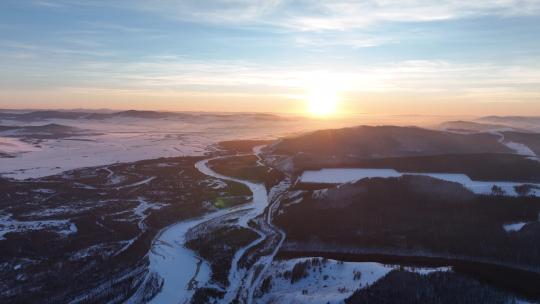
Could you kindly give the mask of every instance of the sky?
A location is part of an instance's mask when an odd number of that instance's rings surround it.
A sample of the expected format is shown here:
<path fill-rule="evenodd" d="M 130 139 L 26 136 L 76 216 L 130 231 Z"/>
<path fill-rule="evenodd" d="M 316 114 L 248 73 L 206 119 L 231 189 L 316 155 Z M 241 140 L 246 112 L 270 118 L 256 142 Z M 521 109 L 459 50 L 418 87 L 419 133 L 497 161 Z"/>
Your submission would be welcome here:
<path fill-rule="evenodd" d="M 1 0 L 0 5 L 0 108 L 87 108 L 298 113 L 306 111 L 309 95 L 322 90 L 337 96 L 339 113 L 461 115 L 540 115 L 540 0 L 482 0 L 468 1 L 446 0 L 375 0 L 363 1 L 341 0 L 221 0 Z"/>

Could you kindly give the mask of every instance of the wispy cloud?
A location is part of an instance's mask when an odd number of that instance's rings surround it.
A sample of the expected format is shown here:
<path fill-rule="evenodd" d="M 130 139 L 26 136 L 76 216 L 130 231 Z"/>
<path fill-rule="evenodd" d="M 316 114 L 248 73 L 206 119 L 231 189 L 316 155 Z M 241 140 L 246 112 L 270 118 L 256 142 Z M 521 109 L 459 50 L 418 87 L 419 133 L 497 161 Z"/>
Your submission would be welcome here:
<path fill-rule="evenodd" d="M 166 91 L 210 91 L 228 93 L 236 93 L 265 94 L 269 92 L 284 95 L 303 95 L 309 88 L 311 79 L 315 73 L 322 73 L 328 81 L 338 85 L 344 94 L 359 92 L 410 92 L 415 93 L 438 92 L 444 95 L 463 94 L 470 92 L 475 94 L 495 92 L 504 88 L 506 92 L 530 91 L 540 97 L 540 91 L 534 88 L 540 87 L 540 65 L 532 63 L 525 65 L 501 65 L 493 63 L 484 63 L 468 64 L 438 60 L 409 60 L 383 64 L 355 65 L 338 67 L 319 65 L 299 65 L 279 66 L 235 60 L 198 60 L 186 57 L 170 55 L 144 57 L 135 62 L 85 61 L 78 63 L 76 67 L 55 72 L 56 87 L 85 86 L 93 88 L 100 87 L 104 89 L 136 92 L 141 90 Z"/>
<path fill-rule="evenodd" d="M 353 28 L 362 28 L 379 22 L 425 22 L 484 16 L 512 16 L 535 15 L 540 14 L 540 2 L 535 0 L 502 0 L 496 1 L 488 0 L 466 1 L 453 0 L 437 1 L 416 0 L 410 1 L 388 0 L 354 1 L 348 0 L 340 0 L 336 1 L 311 1 L 317 13 L 309 15 L 300 15 L 287 20 L 286 25 L 303 30 L 345 30 Z"/>
<path fill-rule="evenodd" d="M 474 1 L 448 0 L 435 1 L 427 0 L 331 0 L 168 0 L 151 1 L 143 0 L 37 0 L 33 3 L 40 6 L 110 9 L 139 13 L 168 20 L 215 26 L 258 30 L 264 33 L 290 34 L 295 36 L 294 41 L 300 46 L 318 47 L 345 46 L 360 48 L 380 45 L 399 40 L 398 35 L 388 36 L 375 35 L 369 31 L 380 25 L 396 23 L 426 23 L 439 21 L 490 16 L 503 17 L 530 16 L 540 16 L 540 0 L 478 0 Z M 164 35 L 159 29 L 153 28 L 147 24 L 135 26 L 130 20 L 118 20 L 118 22 L 109 22 L 101 20 L 79 22 L 83 29 L 99 33 L 104 31 L 121 32 L 131 35 L 140 35 L 160 37 Z"/>
<path fill-rule="evenodd" d="M 33 0 L 32 3 L 33 4 L 37 6 L 40 6 L 54 8 L 62 8 L 66 6 L 61 2 L 55 1 L 37 0 Z"/>
<path fill-rule="evenodd" d="M 313 50 L 319 48 L 323 49 L 329 47 L 335 47 L 346 46 L 354 49 L 371 47 L 394 42 L 399 41 L 397 37 L 388 35 L 384 36 L 380 35 L 347 32 L 345 33 L 319 34 L 302 33 L 295 37 L 295 42 L 296 44 L 303 47 L 309 47 Z"/>
<path fill-rule="evenodd" d="M 101 45 L 97 42 L 85 40 L 70 40 L 68 39 L 63 41 L 83 47 L 76 48 L 58 47 L 52 47 L 48 45 L 41 45 L 22 42 L 14 41 L 0 41 L 0 47 L 6 49 L 17 50 L 29 54 L 33 54 L 33 57 L 40 57 L 43 59 L 52 54 L 55 55 L 79 55 L 97 57 L 106 57 L 114 55 L 113 51 L 87 48 L 90 46 L 95 47 Z"/>
<path fill-rule="evenodd" d="M 50 0 L 45 3 L 61 5 L 94 6 L 114 7 L 118 9 L 135 10 L 164 16 L 168 18 L 193 22 L 220 24 L 266 26 L 298 31 L 346 30 L 362 28 L 382 22 L 424 22 L 486 16 L 527 16 L 540 14 L 540 0 L 478 0 L 474 1 L 448 0 L 435 1 L 427 0 L 410 0 L 406 1 L 394 0 L 303 0 L 299 1 L 291 0 L 163 0 L 157 1 L 135 0 L 119 0 L 115 1 L 99 0 Z"/>

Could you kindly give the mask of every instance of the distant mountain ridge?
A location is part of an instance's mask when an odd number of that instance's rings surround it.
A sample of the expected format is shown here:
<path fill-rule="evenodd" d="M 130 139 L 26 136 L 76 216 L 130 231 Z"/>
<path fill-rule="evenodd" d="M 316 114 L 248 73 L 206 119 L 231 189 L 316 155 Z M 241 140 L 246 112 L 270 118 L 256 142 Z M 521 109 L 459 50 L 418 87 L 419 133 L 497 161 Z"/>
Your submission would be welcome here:
<path fill-rule="evenodd" d="M 44 111 L 18 112 L 8 111 L 4 112 L 0 112 L 0 119 L 6 120 L 35 121 L 53 119 L 65 119 L 69 120 L 86 119 L 92 119 L 96 120 L 116 118 L 131 118 L 154 119 L 195 119 L 202 116 L 215 117 L 219 119 L 224 119 L 241 116 L 243 117 L 264 120 L 280 120 L 285 118 L 277 115 L 262 113 L 233 113 L 229 114 L 209 113 L 192 113 L 170 112 L 158 111 L 136 110 L 130 110 L 108 113 L 101 112 L 79 111 L 42 110 Z"/>
<path fill-rule="evenodd" d="M 511 127 L 516 131 L 527 130 L 524 132 L 540 133 L 540 116 L 485 116 L 477 119 L 474 121 L 481 123 L 498 124 L 502 124 Z"/>
<path fill-rule="evenodd" d="M 30 121 L 52 119 L 105 119 L 117 117 L 149 118 L 151 119 L 173 117 L 189 117 L 189 114 L 166 112 L 146 111 L 128 110 L 124 111 L 109 113 L 86 112 L 70 111 L 35 111 L 23 113 L 10 113 L 0 112 L 0 119 Z"/>
<path fill-rule="evenodd" d="M 503 123 L 525 123 L 536 124 L 540 124 L 540 116 L 487 116 L 477 119 L 480 121 L 485 121 Z"/>
<path fill-rule="evenodd" d="M 65 125 L 51 123 L 51 124 L 28 126 L 12 126 L 0 125 L 0 136 L 15 137 L 30 138 L 47 139 L 58 138 L 62 138 L 81 135 L 83 136 L 88 135 L 96 135 L 100 134 L 93 131 Z"/>
<path fill-rule="evenodd" d="M 458 120 L 456 121 L 448 121 L 441 123 L 438 127 L 442 129 L 450 131 L 463 132 L 478 132 L 495 131 L 493 130 L 502 131 L 507 131 L 511 130 L 522 131 L 526 131 L 519 129 L 503 124 L 487 123 L 482 123 L 471 121 Z"/>

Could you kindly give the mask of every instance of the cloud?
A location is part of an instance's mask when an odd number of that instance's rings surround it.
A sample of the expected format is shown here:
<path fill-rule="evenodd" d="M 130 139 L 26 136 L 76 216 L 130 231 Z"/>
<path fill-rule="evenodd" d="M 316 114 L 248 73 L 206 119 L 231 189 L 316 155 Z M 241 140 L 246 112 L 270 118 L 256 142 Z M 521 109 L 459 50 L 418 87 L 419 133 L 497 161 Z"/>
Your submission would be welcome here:
<path fill-rule="evenodd" d="M 78 48 L 57 47 L 53 47 L 46 45 L 39 45 L 31 43 L 12 41 L 6 41 L 0 40 L 0 49 L 7 49 L 22 52 L 26 52 L 36 58 L 39 57 L 51 59 L 51 55 L 81 56 L 102 57 L 109 57 L 115 54 L 113 51 L 107 50 L 92 49 L 88 47 L 94 47 L 101 46 L 100 43 L 88 40 L 80 40 L 82 39 L 74 40 L 67 39 L 62 42 L 65 42 L 79 46 Z"/>
<path fill-rule="evenodd" d="M 410 1 L 388 0 L 352 1 L 350 0 L 320 1 L 309 1 L 312 13 L 306 14 L 304 10 L 297 10 L 287 17 L 277 20 L 277 24 L 293 29 L 304 31 L 347 30 L 358 28 L 365 28 L 372 25 L 384 22 L 426 22 L 485 16 L 511 16 L 538 15 L 540 11 L 540 1 L 534 0 L 501 0 L 497 1 L 487 0 L 466 1 L 452 0 L 441 1 L 415 0 Z"/>
<path fill-rule="evenodd" d="M 36 5 L 71 7 L 82 9 L 90 8 L 122 10 L 168 20 L 215 26 L 258 30 L 262 36 L 274 33 L 294 35 L 292 39 L 299 46 L 319 48 L 338 46 L 357 48 L 369 47 L 404 40 L 403 33 L 385 32 L 384 36 L 374 34 L 371 30 L 388 23 L 419 23 L 489 16 L 506 17 L 540 15 L 540 0 L 477 0 L 473 1 L 453 0 L 432 1 L 428 0 L 261 0 L 117 0 L 35 0 Z M 81 26 L 91 29 L 99 33 L 104 31 L 121 32 L 131 35 L 162 37 L 162 29 L 148 23 L 142 27 L 140 23 L 120 19 L 112 22 L 103 20 L 80 22 Z M 134 14 L 133 20 L 139 20 Z"/>
<path fill-rule="evenodd" d="M 102 0 L 58 0 L 54 2 L 50 0 L 45 3 L 61 5 L 96 6 L 113 7 L 119 9 L 135 10 L 147 13 L 160 15 L 172 19 L 191 22 L 230 25 L 255 26 L 273 28 L 277 30 L 300 31 L 309 31 L 348 30 L 367 27 L 382 22 L 425 22 L 485 16 L 498 16 L 502 17 L 540 15 L 540 0 L 477 0 L 473 1 L 453 0 L 434 1 L 430 0 L 279 0 L 157 0 L 153 1 L 139 0 L 118 0 L 114 1 Z"/>
<path fill-rule="evenodd" d="M 252 22 L 266 15 L 277 11 L 283 0 L 229 0 L 225 1 L 207 0 L 194 0 L 172 1 L 163 0 L 156 3 L 151 3 L 143 1 L 138 3 L 136 8 L 151 12 L 173 14 L 174 17 L 185 20 L 194 21 L 200 20 L 201 21 L 223 23 L 221 22 L 233 23 Z"/>
<path fill-rule="evenodd" d="M 397 37 L 392 37 L 388 34 L 384 36 L 368 34 L 345 32 L 347 33 L 335 33 L 329 34 L 321 33 L 315 34 L 307 33 L 303 33 L 297 36 L 294 40 L 297 45 L 303 47 L 309 47 L 313 50 L 322 49 L 329 47 L 335 47 L 346 46 L 354 49 L 378 46 L 379 45 L 395 42 L 399 40 Z"/>
<path fill-rule="evenodd" d="M 302 103 L 312 86 L 314 75 L 320 75 L 321 79 L 340 90 L 339 94 L 346 103 L 361 101 L 368 103 L 382 96 L 387 100 L 427 100 L 431 103 L 444 102 L 448 105 L 461 101 L 477 103 L 488 102 L 536 102 L 540 97 L 540 61 L 532 59 L 528 62 L 506 65 L 490 62 L 464 63 L 442 60 L 408 60 L 385 63 L 334 65 L 320 63 L 316 65 L 304 64 L 275 65 L 270 63 L 257 63 L 239 60 L 220 60 L 212 59 L 200 60 L 189 57 L 166 54 L 142 57 L 137 60 L 111 61 L 100 59 L 58 63 L 54 60 L 38 61 L 25 58 L 4 58 L 3 66 L 9 61 L 17 69 L 9 69 L 11 74 L 0 74 L 0 89 L 3 93 L 0 100 L 8 103 L 13 96 L 33 100 L 42 94 L 43 99 L 54 103 L 59 98 L 63 100 L 81 100 L 94 95 L 105 100 L 140 100 L 153 101 L 159 97 L 180 102 L 213 98 L 225 101 L 246 100 L 272 102 L 272 100 L 294 100 Z"/>
<path fill-rule="evenodd" d="M 71 67 L 68 63 L 62 70 L 53 70 L 48 66 L 41 67 L 37 72 L 41 70 L 50 72 L 32 77 L 26 77 L 27 68 L 38 69 L 33 63 L 18 62 L 22 84 L 30 87 L 38 85 L 40 81 L 45 81 L 48 87 L 64 88 L 75 87 L 101 88 L 105 90 L 124 92 L 175 92 L 179 93 L 188 91 L 213 92 L 227 94 L 275 94 L 293 96 L 302 96 L 310 87 L 310 81 L 314 74 L 321 74 L 346 94 L 353 93 L 439 93 L 443 95 L 469 94 L 490 96 L 502 90 L 505 94 L 526 92 L 540 97 L 540 65 L 534 61 L 520 65 L 502 65 L 488 62 L 471 64 L 439 60 L 410 60 L 381 64 L 350 64 L 346 66 L 304 65 L 277 65 L 257 63 L 238 60 L 200 60 L 174 55 L 148 56 L 136 61 L 81 61 Z M 13 71 L 15 80 L 19 72 Z M 56 64 L 50 61 L 51 67 Z"/>
<path fill-rule="evenodd" d="M 35 0 L 31 2 L 35 5 L 52 8 L 61 8 L 65 7 L 62 3 L 58 2 L 41 0 Z"/>

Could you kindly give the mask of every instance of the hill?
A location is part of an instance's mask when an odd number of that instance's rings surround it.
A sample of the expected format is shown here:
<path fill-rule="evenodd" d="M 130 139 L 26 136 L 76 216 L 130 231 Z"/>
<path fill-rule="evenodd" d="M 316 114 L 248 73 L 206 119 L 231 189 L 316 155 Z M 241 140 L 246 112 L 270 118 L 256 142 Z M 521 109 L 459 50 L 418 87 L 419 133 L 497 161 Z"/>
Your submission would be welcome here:
<path fill-rule="evenodd" d="M 406 127 L 384 126 L 379 127 L 365 126 L 327 130 L 323 130 L 292 138 L 286 138 L 274 145 L 271 150 L 275 154 L 295 155 L 300 153 L 316 155 L 320 157 L 345 158 L 375 158 L 432 155 L 443 154 L 501 153 L 513 153 L 510 149 L 499 142 L 499 136 L 491 134 L 461 134 L 423 129 L 416 127 Z"/>

